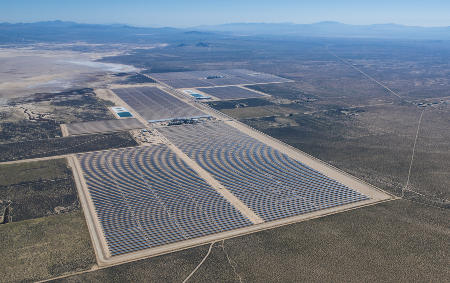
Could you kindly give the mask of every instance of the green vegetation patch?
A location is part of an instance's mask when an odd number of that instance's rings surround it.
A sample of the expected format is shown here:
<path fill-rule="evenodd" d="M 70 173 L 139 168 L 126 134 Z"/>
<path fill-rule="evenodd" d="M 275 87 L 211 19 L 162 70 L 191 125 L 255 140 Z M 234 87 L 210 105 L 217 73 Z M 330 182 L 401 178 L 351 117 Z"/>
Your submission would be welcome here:
<path fill-rule="evenodd" d="M 57 215 L 1 225 L 0 226 L 0 237 L 2 240 L 2 247 L 0 250 L 0 256 L 2 259 L 0 266 L 1 282 L 35 281 L 52 278 L 67 273 L 90 269 L 95 263 L 95 256 L 91 244 L 89 234 L 82 211 L 76 211 L 67 214 Z"/>
<path fill-rule="evenodd" d="M 12 222 L 14 222 L 67 212 L 79 209 L 76 187 L 72 176 L 72 172 L 68 167 L 65 159 L 52 160 L 6 165 L 0 165 L 0 198 L 4 203 L 9 202 L 12 209 L 11 218 Z"/>

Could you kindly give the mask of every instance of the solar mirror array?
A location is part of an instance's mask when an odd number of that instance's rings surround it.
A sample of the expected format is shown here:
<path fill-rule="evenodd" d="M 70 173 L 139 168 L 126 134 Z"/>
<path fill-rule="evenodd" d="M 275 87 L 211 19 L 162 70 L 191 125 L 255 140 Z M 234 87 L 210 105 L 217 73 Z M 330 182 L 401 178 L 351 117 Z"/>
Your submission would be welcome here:
<path fill-rule="evenodd" d="M 203 117 L 208 116 L 202 111 L 188 104 L 156 87 L 136 87 L 132 88 L 124 88 L 112 89 L 120 98 L 137 112 L 145 119 L 150 122 L 164 121 L 166 120 L 190 118 Z"/>
<path fill-rule="evenodd" d="M 151 77 L 172 87 L 177 88 L 209 87 L 214 86 L 237 85 L 247 85 L 263 83 L 271 83 L 290 82 L 290 80 L 269 74 L 256 72 L 244 69 L 231 69 L 227 70 L 218 70 L 198 71 L 182 72 L 160 73 L 152 73 Z"/>
<path fill-rule="evenodd" d="M 256 98 L 265 97 L 265 96 L 259 93 L 250 90 L 235 86 L 227 86 L 223 87 L 203 88 L 201 88 L 197 89 L 209 95 L 211 95 L 221 100 L 234 99 Z"/>
<path fill-rule="evenodd" d="M 347 187 L 269 146 L 222 122 L 210 122 L 193 125 L 177 126 L 159 129 L 166 137 L 212 175 L 257 214 L 266 221 L 274 220 L 368 199 L 367 197 Z"/>
<path fill-rule="evenodd" d="M 159 247 L 201 237 L 253 226 L 256 223 L 274 221 L 320 210 L 367 200 L 368 197 L 309 167 L 279 150 L 219 120 L 209 120 L 196 123 L 168 126 L 159 125 L 156 130 L 166 138 L 144 146 L 78 154 L 77 158 L 80 163 L 87 189 L 95 211 L 94 219 L 98 220 L 102 237 L 105 241 L 108 256 L 117 256 L 132 252 Z M 205 112 L 156 87 L 114 88 L 115 93 L 142 117 L 149 121 L 159 121 L 207 116 Z M 191 77 L 195 86 L 199 76 L 215 83 L 231 83 L 224 78 L 233 78 L 233 82 L 270 81 L 279 77 L 243 70 L 217 71 L 157 74 L 157 78 L 179 83 Z M 70 126 L 69 133 L 88 133 L 91 128 L 106 126 L 104 121 Z M 134 118 L 111 124 L 111 128 L 141 124 Z M 221 87 L 220 92 L 226 97 L 226 92 L 235 88 Z"/>
<path fill-rule="evenodd" d="M 164 144 L 157 145 L 89 153 L 78 155 L 93 202 L 111 255 L 116 255 L 176 242 L 247 226 L 252 223 L 243 216 L 180 159 Z"/>

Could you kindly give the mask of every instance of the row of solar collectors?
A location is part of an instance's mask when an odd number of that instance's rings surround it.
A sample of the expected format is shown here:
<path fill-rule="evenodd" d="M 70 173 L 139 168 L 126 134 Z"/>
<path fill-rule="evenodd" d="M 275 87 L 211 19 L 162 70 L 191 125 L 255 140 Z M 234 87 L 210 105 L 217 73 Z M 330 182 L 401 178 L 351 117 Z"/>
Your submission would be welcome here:
<path fill-rule="evenodd" d="M 225 86 L 225 87 L 203 88 L 199 88 L 197 89 L 209 95 L 211 95 L 217 98 L 222 99 L 235 99 L 252 98 L 256 98 L 263 97 L 265 96 L 261 94 L 250 90 L 235 86 Z"/>
<path fill-rule="evenodd" d="M 349 188 L 271 147 L 257 140 L 222 122 L 206 122 L 200 124 L 168 127 L 159 129 L 166 137 L 206 170 L 263 219 L 269 221 L 368 199 L 367 197 Z"/>
<path fill-rule="evenodd" d="M 251 71 L 252 70 L 238 69 L 231 69 L 229 70 L 221 70 L 199 71 L 183 72 L 157 73 L 151 74 L 151 76 L 173 87 L 178 88 L 201 87 L 229 85 L 251 84 L 275 82 L 289 82 L 289 80 L 273 75 Z"/>
<path fill-rule="evenodd" d="M 207 79 L 208 77 L 212 80 L 216 78 L 225 77 L 237 77 L 249 80 L 250 81 L 256 81 L 260 79 L 265 80 L 271 79 L 276 80 L 289 81 L 289 80 L 273 75 L 264 73 L 256 72 L 250 70 L 244 69 L 230 69 L 226 70 L 218 70 L 196 71 L 179 72 L 161 73 L 154 73 L 150 75 L 160 80 L 175 79 L 196 79 L 203 78 Z"/>
<path fill-rule="evenodd" d="M 77 135 L 97 133 L 123 131 L 142 128 L 145 126 L 136 119 L 132 118 L 130 119 L 121 119 L 113 120 L 97 121 L 77 123 L 66 124 L 67 129 L 69 135 Z"/>
<path fill-rule="evenodd" d="M 201 116 L 205 116 L 205 113 L 156 87 L 137 87 L 133 88 L 124 88 L 112 89 L 123 101 L 129 105 L 145 119 L 148 121 L 168 120 L 178 118 L 188 118 Z"/>
<path fill-rule="evenodd" d="M 116 255 L 147 248 L 167 244 L 251 225 L 250 221 L 241 214 L 192 170 L 165 145 L 155 145 L 147 147 L 141 147 L 90 153 L 79 155 L 88 188 L 105 235 L 109 249 L 112 255 Z"/>

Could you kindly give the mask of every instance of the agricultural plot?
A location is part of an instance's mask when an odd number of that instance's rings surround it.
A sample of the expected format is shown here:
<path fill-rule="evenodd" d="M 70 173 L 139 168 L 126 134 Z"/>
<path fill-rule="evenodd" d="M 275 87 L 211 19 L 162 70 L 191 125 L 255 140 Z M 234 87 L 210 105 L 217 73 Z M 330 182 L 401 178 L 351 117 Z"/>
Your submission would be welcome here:
<path fill-rule="evenodd" d="M 113 256 L 181 241 L 248 226 L 252 223 L 221 196 L 171 151 L 166 144 L 148 146 L 83 154 L 78 155 L 90 195 L 107 244 L 109 254 Z"/>
<path fill-rule="evenodd" d="M 109 120 L 88 122 L 67 124 L 66 125 L 69 136 L 81 135 L 88 134 L 103 133 L 125 131 L 135 129 L 143 128 L 145 127 L 138 119 L 133 118 L 131 119 L 125 119 Z"/>
<path fill-rule="evenodd" d="M 291 158 L 277 150 L 223 123 L 214 122 L 163 128 L 159 130 L 172 142 L 213 176 L 258 215 L 266 221 L 271 221 L 356 202 L 367 200 L 368 197 L 350 188 Z"/>
<path fill-rule="evenodd" d="M 238 85 L 247 85 L 263 83 L 273 83 L 290 82 L 290 80 L 273 75 L 253 71 L 244 69 L 230 69 L 228 70 L 193 71 L 187 72 L 155 73 L 150 76 L 159 81 L 176 88 L 210 87 L 213 86 Z"/>
<path fill-rule="evenodd" d="M 203 88 L 199 88 L 199 90 L 209 95 L 211 95 L 221 100 L 243 99 L 254 98 L 260 98 L 265 96 L 261 94 L 250 90 L 235 86 L 226 86 L 224 87 Z"/>
<path fill-rule="evenodd" d="M 145 119 L 150 122 L 164 121 L 168 120 L 201 117 L 209 116 L 200 110 L 180 100 L 156 87 L 140 87 L 136 88 L 123 88 L 113 89 L 114 92 L 124 101 L 129 105 Z"/>

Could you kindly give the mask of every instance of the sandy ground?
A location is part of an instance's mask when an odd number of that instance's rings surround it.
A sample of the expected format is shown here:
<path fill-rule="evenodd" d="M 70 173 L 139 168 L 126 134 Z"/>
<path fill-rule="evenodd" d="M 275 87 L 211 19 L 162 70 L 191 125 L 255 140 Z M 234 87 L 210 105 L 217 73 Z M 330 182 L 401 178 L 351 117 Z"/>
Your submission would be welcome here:
<path fill-rule="evenodd" d="M 23 96 L 39 92 L 54 92 L 74 88 L 96 87 L 113 81 L 113 78 L 108 78 L 108 74 L 122 72 L 135 72 L 139 70 L 133 66 L 118 64 L 96 62 L 94 61 L 106 56 L 115 55 L 119 53 L 111 51 L 104 53 L 85 53 L 63 50 L 49 50 L 25 48 L 0 48 L 0 104 L 6 103 L 6 99 Z"/>

